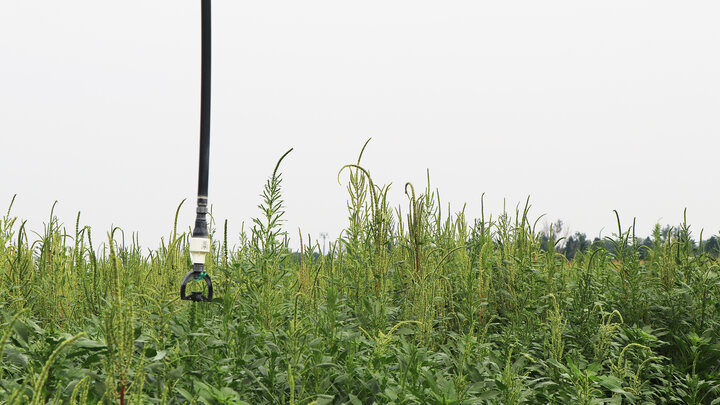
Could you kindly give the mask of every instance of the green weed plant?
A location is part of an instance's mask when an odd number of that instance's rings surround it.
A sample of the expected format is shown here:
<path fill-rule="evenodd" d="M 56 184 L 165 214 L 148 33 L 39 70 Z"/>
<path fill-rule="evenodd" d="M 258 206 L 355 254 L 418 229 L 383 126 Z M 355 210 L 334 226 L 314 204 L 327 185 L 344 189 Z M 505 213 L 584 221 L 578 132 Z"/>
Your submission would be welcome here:
<path fill-rule="evenodd" d="M 442 203 L 439 191 L 431 186 L 429 171 L 423 189 L 407 182 L 403 188 L 407 202 L 392 208 L 388 199 L 389 185 L 381 185 L 362 162 L 367 142 L 356 160 L 340 169 L 337 177 L 348 189 L 348 225 L 326 250 L 299 229 L 300 250 L 292 252 L 284 222 L 281 164 L 290 151 L 280 157 L 262 191 L 257 219 L 236 238 L 227 234 L 227 219 L 219 231 L 211 220 L 214 247 L 205 264 L 216 285 L 215 299 L 209 303 L 180 302 L 177 291 L 180 280 L 190 266 L 188 243 L 190 231 L 177 228 L 180 203 L 171 233 L 153 250 L 142 250 L 135 236 L 114 228 L 100 245 L 78 215 L 70 233 L 55 215 L 54 205 L 41 233 L 31 233 L 9 208 L 0 221 L 0 404 L 118 404 L 525 404 L 720 404 L 720 263 L 697 243 L 686 220 L 671 233 L 652 230 L 652 244 L 640 244 L 633 225 L 619 228 L 613 236 L 590 245 L 569 260 L 557 250 L 563 241 L 537 231 L 529 200 L 512 210 L 474 220 Z"/>

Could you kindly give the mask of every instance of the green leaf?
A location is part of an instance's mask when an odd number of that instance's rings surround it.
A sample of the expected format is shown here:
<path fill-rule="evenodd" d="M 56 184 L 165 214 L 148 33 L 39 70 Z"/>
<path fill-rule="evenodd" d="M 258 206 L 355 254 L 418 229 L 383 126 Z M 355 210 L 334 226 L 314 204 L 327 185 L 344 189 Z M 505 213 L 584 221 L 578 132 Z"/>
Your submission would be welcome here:
<path fill-rule="evenodd" d="M 317 405 L 325 405 L 330 404 L 333 402 L 334 396 L 330 395 L 324 395 L 322 394 L 317 396 L 315 403 Z"/>
<path fill-rule="evenodd" d="M 398 396 L 394 389 L 390 387 L 387 387 L 384 391 L 385 395 L 390 399 L 393 401 L 397 400 Z"/>
<path fill-rule="evenodd" d="M 181 395 L 186 401 L 190 401 L 193 399 L 193 395 L 192 395 L 186 390 L 180 387 L 175 386 L 175 391 Z"/>
<path fill-rule="evenodd" d="M 107 348 L 106 344 L 102 342 L 88 339 L 86 338 L 81 338 L 76 341 L 74 345 L 77 348 L 82 348 L 92 350 L 98 350 Z"/>
<path fill-rule="evenodd" d="M 28 357 L 15 347 L 6 347 L 4 350 L 5 355 L 10 362 L 16 365 L 24 368 L 28 366 Z"/>
<path fill-rule="evenodd" d="M 24 324 L 26 321 L 18 319 L 15 323 L 13 327 L 18 336 L 19 336 L 23 343 L 27 343 L 30 331 L 27 325 Z"/>
<path fill-rule="evenodd" d="M 185 371 L 183 366 L 181 365 L 169 371 L 168 376 L 172 379 L 179 379 L 183 376 L 184 372 Z"/>
<path fill-rule="evenodd" d="M 618 377 L 610 376 L 605 376 L 600 378 L 600 384 L 604 387 L 614 392 L 616 392 L 615 390 L 623 388 L 622 387 L 622 381 L 617 378 Z"/>
<path fill-rule="evenodd" d="M 161 360 L 166 357 L 167 351 L 165 350 L 161 350 L 157 352 L 157 354 L 150 360 L 154 361 L 158 361 Z"/>
<path fill-rule="evenodd" d="M 236 402 L 240 400 L 240 394 L 231 388 L 227 387 L 224 387 L 219 390 L 217 399 L 223 401 L 223 402 L 227 402 L 232 400 L 232 403 L 238 403 Z"/>

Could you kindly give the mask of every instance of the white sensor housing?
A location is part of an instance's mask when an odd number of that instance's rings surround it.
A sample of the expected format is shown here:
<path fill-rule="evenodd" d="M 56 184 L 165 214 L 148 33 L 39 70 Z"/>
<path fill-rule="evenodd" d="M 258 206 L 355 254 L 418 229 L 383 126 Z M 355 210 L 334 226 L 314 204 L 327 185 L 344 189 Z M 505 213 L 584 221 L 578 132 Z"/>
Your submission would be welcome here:
<path fill-rule="evenodd" d="M 191 260 L 193 264 L 204 264 L 206 254 L 210 252 L 210 248 L 211 244 L 210 238 L 204 237 L 191 237 L 189 247 L 190 252 Z"/>

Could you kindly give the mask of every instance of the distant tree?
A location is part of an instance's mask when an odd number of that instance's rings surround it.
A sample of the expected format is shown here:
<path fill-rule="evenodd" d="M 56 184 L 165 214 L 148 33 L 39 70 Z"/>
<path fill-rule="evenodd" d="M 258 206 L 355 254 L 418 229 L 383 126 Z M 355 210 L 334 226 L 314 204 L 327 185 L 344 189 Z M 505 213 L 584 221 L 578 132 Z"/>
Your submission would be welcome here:
<path fill-rule="evenodd" d="M 692 237 L 689 227 L 684 224 L 674 227 L 669 225 L 661 226 L 657 223 L 653 230 L 652 237 L 639 237 L 633 241 L 629 241 L 627 248 L 637 249 L 640 260 L 649 260 L 652 251 L 659 249 L 661 245 L 669 240 L 677 241 L 692 254 L 698 254 L 703 253 L 708 254 L 716 258 L 720 256 L 720 236 L 713 236 L 703 241 L 702 252 L 696 242 Z M 542 250 L 548 251 L 552 248 L 555 252 L 563 254 L 569 260 L 573 260 L 579 252 L 584 252 L 592 246 L 602 248 L 612 255 L 616 255 L 616 243 L 607 238 L 595 237 L 591 242 L 584 233 L 577 232 L 567 237 L 569 232 L 562 220 L 557 220 L 552 223 L 546 223 L 539 235 L 540 246 Z M 563 237 L 562 243 L 557 242 Z"/>
<path fill-rule="evenodd" d="M 548 251 L 552 247 L 554 248 L 558 240 L 563 237 L 562 234 L 563 230 L 567 231 L 564 227 L 564 223 L 561 219 L 557 219 L 554 223 L 545 223 L 543 229 L 540 233 L 540 245 L 542 250 Z M 561 242 L 561 246 L 565 245 Z"/>
<path fill-rule="evenodd" d="M 646 237 L 646 238 L 640 241 L 639 241 L 638 245 L 639 251 L 639 255 L 641 260 L 646 260 L 650 258 L 650 253 L 653 249 L 654 245 L 652 240 L 650 237 Z"/>
<path fill-rule="evenodd" d="M 568 260 L 572 260 L 576 256 L 577 252 L 584 252 L 590 247 L 590 243 L 584 233 L 577 232 L 573 235 L 568 237 L 563 247 L 560 251 L 565 255 Z"/>
<path fill-rule="evenodd" d="M 720 238 L 716 236 L 713 236 L 703 243 L 703 251 L 708 254 L 716 258 L 720 252 Z"/>

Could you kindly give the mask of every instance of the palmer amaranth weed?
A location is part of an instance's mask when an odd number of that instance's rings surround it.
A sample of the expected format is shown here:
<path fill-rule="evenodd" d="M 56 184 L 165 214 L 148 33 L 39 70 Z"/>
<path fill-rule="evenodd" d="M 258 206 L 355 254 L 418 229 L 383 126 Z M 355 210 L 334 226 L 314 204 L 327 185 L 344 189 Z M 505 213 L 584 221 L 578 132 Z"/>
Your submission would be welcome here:
<path fill-rule="evenodd" d="M 212 302 L 179 301 L 176 288 L 183 273 L 193 266 L 190 254 L 192 235 L 173 226 L 170 235 L 155 251 L 142 250 L 134 237 L 128 245 L 120 228 L 111 229 L 104 241 L 94 240 L 91 228 L 82 225 L 79 214 L 70 234 L 52 211 L 41 233 L 30 233 L 10 208 L 0 220 L 0 301 L 2 307 L 0 397 L 4 403 L 295 403 L 449 403 L 466 404 L 577 403 L 581 404 L 624 403 L 718 404 L 720 395 L 720 270 L 717 258 L 694 242 L 688 225 L 664 234 L 655 229 L 651 245 L 640 244 L 633 227 L 622 228 L 609 240 L 594 242 L 569 260 L 536 232 L 529 205 L 515 211 L 469 221 L 463 212 L 442 210 L 438 191 L 429 182 L 419 191 L 416 185 L 406 184 L 407 203 L 392 208 L 386 197 L 389 186 L 376 184 L 361 156 L 338 172 L 348 191 L 348 223 L 340 238 L 323 251 L 319 243 L 305 236 L 300 251 L 291 251 L 283 224 L 281 157 L 263 189 L 259 215 L 237 243 L 228 243 L 227 220 L 219 231 L 210 225 L 208 235 L 216 235 L 203 264 L 216 283 Z"/>

